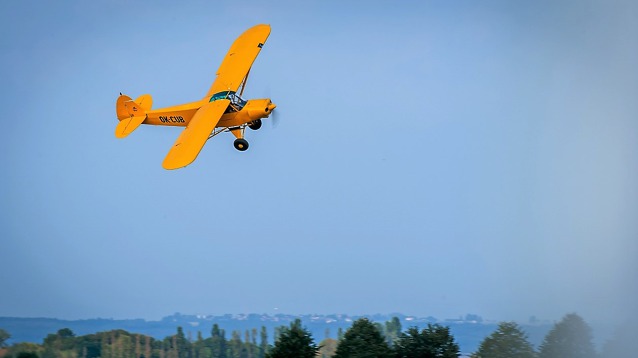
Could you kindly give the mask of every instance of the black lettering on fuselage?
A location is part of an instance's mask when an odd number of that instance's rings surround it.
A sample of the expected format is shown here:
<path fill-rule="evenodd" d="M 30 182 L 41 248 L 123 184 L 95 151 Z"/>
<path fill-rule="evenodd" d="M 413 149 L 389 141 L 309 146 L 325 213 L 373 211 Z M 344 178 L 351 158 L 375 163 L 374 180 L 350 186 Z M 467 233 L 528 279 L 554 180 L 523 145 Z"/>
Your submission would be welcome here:
<path fill-rule="evenodd" d="M 159 116 L 159 118 L 160 122 L 165 123 L 185 123 L 185 122 L 182 116 Z"/>

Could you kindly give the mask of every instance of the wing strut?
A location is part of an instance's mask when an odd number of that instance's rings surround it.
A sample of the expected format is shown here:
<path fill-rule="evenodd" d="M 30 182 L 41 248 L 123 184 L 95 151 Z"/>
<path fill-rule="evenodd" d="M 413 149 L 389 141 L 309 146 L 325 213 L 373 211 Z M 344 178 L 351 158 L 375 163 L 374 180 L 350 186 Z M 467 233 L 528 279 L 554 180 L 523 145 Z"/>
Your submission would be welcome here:
<path fill-rule="evenodd" d="M 249 69 L 242 83 L 241 91 L 240 92 L 239 96 L 240 98 L 243 97 L 243 94 L 247 80 L 248 77 L 250 72 L 250 69 Z"/>

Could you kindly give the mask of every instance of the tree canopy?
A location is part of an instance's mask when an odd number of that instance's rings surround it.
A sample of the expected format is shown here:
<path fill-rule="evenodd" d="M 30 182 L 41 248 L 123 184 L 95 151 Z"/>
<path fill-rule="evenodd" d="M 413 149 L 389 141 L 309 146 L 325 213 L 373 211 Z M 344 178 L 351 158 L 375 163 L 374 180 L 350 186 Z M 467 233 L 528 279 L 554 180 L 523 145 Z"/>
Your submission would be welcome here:
<path fill-rule="evenodd" d="M 366 318 L 362 318 L 355 321 L 353 324 L 345 333 L 337 348 L 336 354 L 333 356 L 337 358 L 389 358 L 393 356 L 392 352 L 381 333 L 373 323 Z"/>
<path fill-rule="evenodd" d="M 224 335 L 225 331 L 214 326 L 210 337 L 204 339 L 200 332 L 197 336 L 197 340 L 193 341 L 186 335 L 181 327 L 177 327 L 177 333 L 160 340 L 141 334 L 130 333 L 124 330 L 115 330 L 80 336 L 75 336 L 71 330 L 67 329 L 60 330 L 55 334 L 50 334 L 46 337 L 41 345 L 26 342 L 13 344 L 7 349 L 3 358 L 115 358 L 129 357 L 150 358 L 263 358 L 265 354 L 264 347 L 257 346 L 256 341 L 257 329 L 253 329 L 252 340 L 248 331 L 243 342 L 238 331 L 233 331 L 234 343 L 229 345 Z"/>
<path fill-rule="evenodd" d="M 273 348 L 266 355 L 267 358 L 285 358 L 289 357 L 304 358 L 314 358 L 317 353 L 318 349 L 309 331 L 302 327 L 300 319 L 297 319 L 291 323 L 289 328 L 285 327 L 281 330 L 277 340 Z"/>
<path fill-rule="evenodd" d="M 539 358 L 595 358 L 596 354 L 592 339 L 591 329 L 583 319 L 576 314 L 567 314 L 560 322 L 556 323 L 550 331 L 545 337 L 540 349 Z"/>
<path fill-rule="evenodd" d="M 416 327 L 412 327 L 400 335 L 394 346 L 395 353 L 395 357 L 400 358 L 455 358 L 459 356 L 460 349 L 450 332 L 448 327 L 444 327 L 437 324 L 429 324 L 426 328 L 421 331 Z"/>
<path fill-rule="evenodd" d="M 497 330 L 483 340 L 480 345 L 478 351 L 473 354 L 471 358 L 535 358 L 535 353 L 534 348 L 529 342 L 526 335 L 516 323 L 512 322 L 503 322 L 498 325 Z"/>

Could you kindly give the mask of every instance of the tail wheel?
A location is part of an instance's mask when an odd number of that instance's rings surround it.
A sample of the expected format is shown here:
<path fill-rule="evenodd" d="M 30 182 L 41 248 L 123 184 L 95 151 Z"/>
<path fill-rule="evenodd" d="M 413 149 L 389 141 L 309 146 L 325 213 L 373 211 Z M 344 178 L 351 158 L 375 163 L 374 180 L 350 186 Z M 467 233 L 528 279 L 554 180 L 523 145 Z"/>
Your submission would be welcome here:
<path fill-rule="evenodd" d="M 253 130 L 257 130 L 261 128 L 262 124 L 262 123 L 261 119 L 257 119 L 249 124 L 248 127 Z"/>
<path fill-rule="evenodd" d="M 240 151 L 244 151 L 248 149 L 249 145 L 247 141 L 245 139 L 241 138 L 240 139 L 236 139 L 234 142 L 234 148 Z"/>

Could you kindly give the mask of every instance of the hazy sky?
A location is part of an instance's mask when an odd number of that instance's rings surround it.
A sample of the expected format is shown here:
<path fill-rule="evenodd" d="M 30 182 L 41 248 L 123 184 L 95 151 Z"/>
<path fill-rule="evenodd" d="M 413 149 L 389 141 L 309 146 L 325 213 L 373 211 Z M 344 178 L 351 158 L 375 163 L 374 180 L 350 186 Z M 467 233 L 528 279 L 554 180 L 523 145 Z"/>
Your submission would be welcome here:
<path fill-rule="evenodd" d="M 638 302 L 638 69 L 638 6 L 630 1 L 397 1 L 344 2 L 340 1 L 277 2 L 71 1 L 0 1 L 0 54 L 3 163 L 0 173 L 0 316 L 79 318 L 106 317 L 156 319 L 169 314 L 278 313 L 401 313 L 446 318 L 472 313 L 499 320 L 556 319 L 575 311 L 589 321 L 621 318 Z M 131 96 L 152 93 L 156 108 L 203 98 L 230 43 L 246 29 L 258 23 L 270 23 L 273 32 L 252 69 L 245 98 L 272 97 L 281 118 L 279 125 L 246 132 L 251 148 L 243 154 L 234 150 L 230 133 L 209 141 L 196 161 L 185 169 L 165 171 L 160 164 L 182 129 L 144 126 L 125 139 L 115 139 L 115 101 L 120 91 Z"/>

